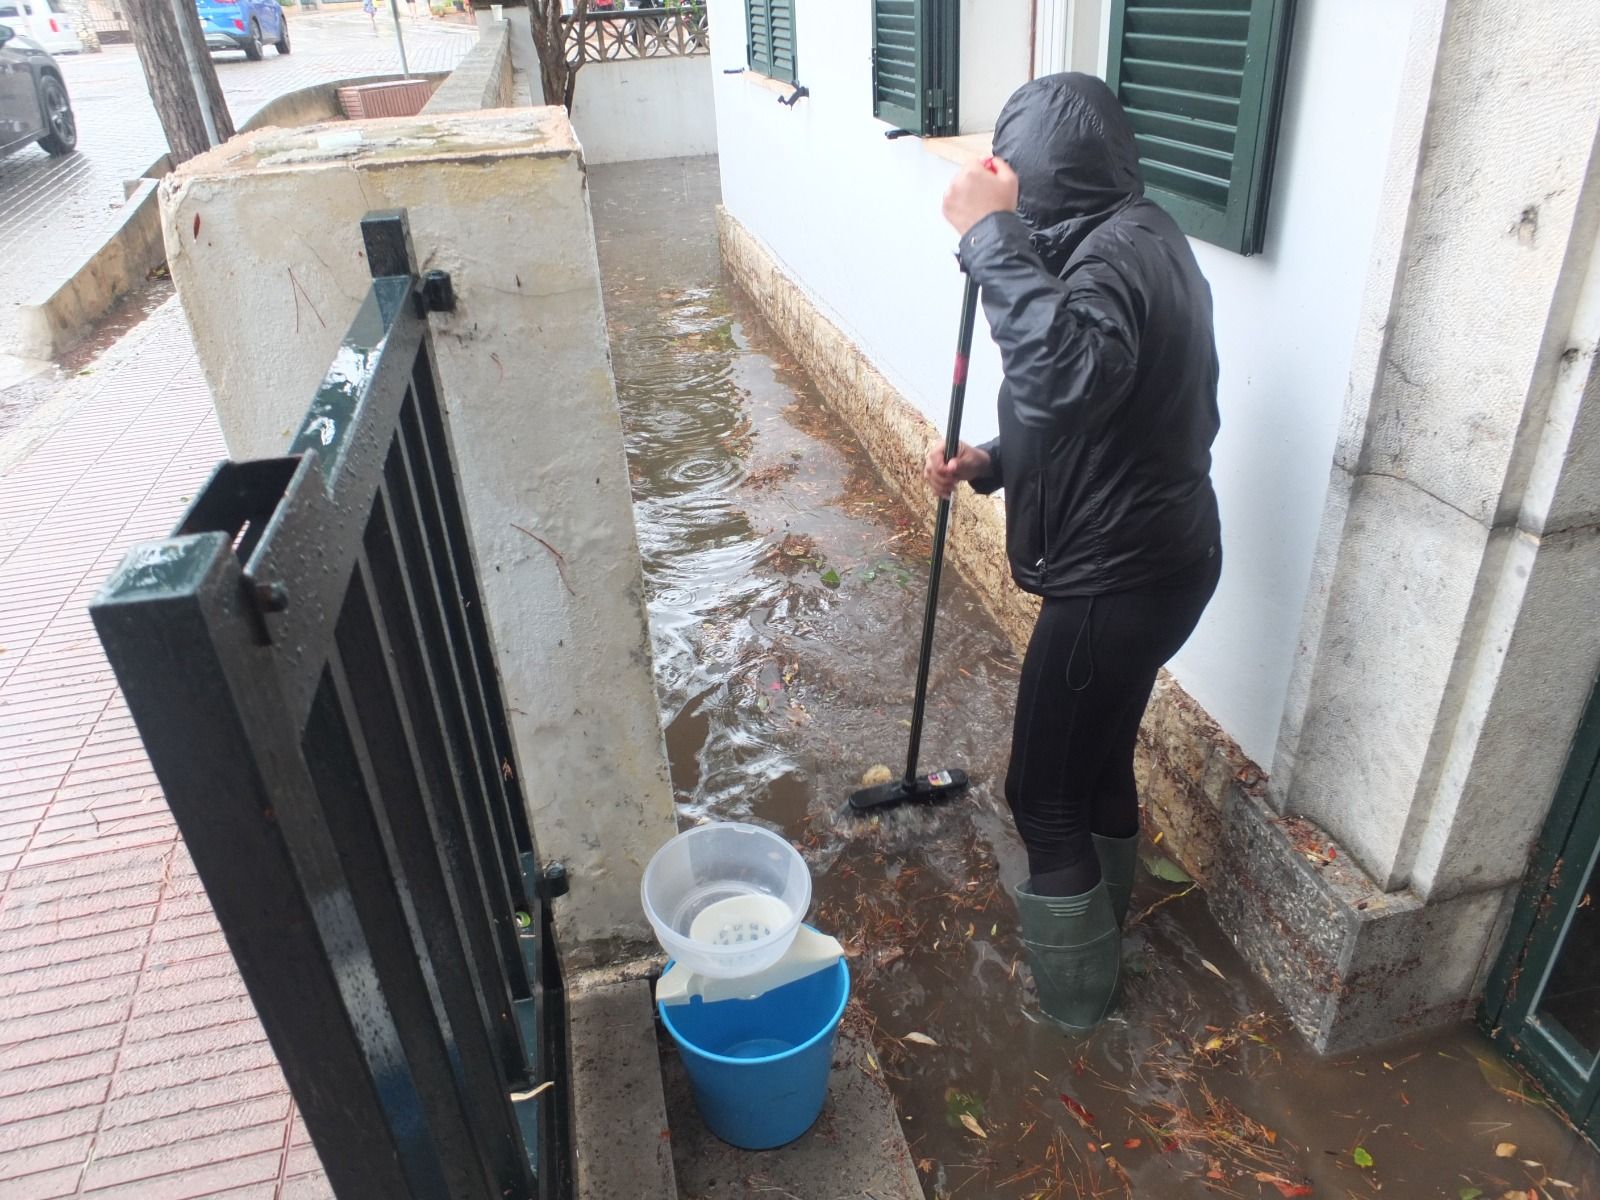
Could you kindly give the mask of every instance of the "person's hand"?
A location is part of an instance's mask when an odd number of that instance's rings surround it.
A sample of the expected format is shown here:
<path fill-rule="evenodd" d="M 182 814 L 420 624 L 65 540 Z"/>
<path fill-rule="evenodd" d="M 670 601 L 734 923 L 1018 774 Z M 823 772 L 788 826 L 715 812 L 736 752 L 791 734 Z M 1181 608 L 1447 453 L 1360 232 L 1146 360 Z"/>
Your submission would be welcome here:
<path fill-rule="evenodd" d="M 943 215 L 962 237 L 983 218 L 993 213 L 1015 211 L 1018 203 L 1019 187 L 1017 176 L 1005 162 L 998 158 L 990 158 L 968 165 L 952 180 L 943 200 Z"/>
<path fill-rule="evenodd" d="M 955 458 L 946 461 L 944 444 L 939 442 L 931 445 L 925 458 L 924 477 L 931 491 L 941 499 L 950 498 L 959 482 L 987 477 L 991 471 L 991 459 L 986 451 L 961 441 Z"/>

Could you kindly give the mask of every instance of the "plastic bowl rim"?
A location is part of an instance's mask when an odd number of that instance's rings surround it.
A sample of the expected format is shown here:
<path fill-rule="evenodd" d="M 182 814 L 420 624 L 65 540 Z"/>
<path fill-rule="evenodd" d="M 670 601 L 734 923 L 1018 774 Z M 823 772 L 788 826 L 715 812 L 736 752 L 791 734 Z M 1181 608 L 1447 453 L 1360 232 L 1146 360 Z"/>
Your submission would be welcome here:
<path fill-rule="evenodd" d="M 780 939 L 792 936 L 804 920 L 813 896 L 813 881 L 803 857 L 788 839 L 766 827 L 749 822 L 715 821 L 699 825 L 675 835 L 653 854 L 642 875 L 640 889 L 641 906 L 658 939 L 664 942 L 668 937 L 678 940 L 697 954 L 702 946 L 712 951 L 710 957 L 734 958 L 735 954 L 721 954 L 717 951 L 734 949 L 695 941 L 686 934 L 673 929 L 658 916 L 648 897 L 648 884 L 663 851 L 670 844 L 704 829 L 729 828 L 756 832 L 777 842 L 800 860 L 804 882 L 804 904 L 798 909 L 791 909 L 791 916 L 782 929 L 771 934 L 767 939 L 741 944 L 740 953 L 749 953 L 755 950 L 769 948 Z"/>

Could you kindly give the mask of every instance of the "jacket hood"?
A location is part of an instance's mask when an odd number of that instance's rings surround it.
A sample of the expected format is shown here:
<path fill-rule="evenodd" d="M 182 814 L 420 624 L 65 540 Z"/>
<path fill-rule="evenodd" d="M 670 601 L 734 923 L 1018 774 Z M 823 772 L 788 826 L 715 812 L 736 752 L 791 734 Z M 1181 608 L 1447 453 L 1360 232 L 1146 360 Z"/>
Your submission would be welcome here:
<path fill-rule="evenodd" d="M 1131 123 L 1116 97 L 1101 79 L 1082 73 L 1063 73 L 1035 79 L 1014 92 L 998 117 L 993 142 L 994 154 L 1009 164 L 1019 177 L 1019 215 L 1031 231 L 1034 247 L 1054 270 L 1060 270 L 1083 239 L 1098 225 L 1143 195 L 1144 187 Z"/>

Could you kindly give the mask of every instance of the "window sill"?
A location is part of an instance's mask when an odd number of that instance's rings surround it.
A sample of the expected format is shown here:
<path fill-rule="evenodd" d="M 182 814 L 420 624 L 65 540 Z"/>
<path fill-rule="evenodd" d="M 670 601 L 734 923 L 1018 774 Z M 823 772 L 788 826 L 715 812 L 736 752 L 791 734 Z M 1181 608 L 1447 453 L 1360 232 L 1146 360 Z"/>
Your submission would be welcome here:
<path fill-rule="evenodd" d="M 922 139 L 923 146 L 929 152 L 964 167 L 978 163 L 992 153 L 992 132 L 981 132 L 949 137 Z"/>
<path fill-rule="evenodd" d="M 767 76 L 747 68 L 742 73 L 742 78 L 754 86 L 786 98 L 793 93 L 797 85 L 794 83 Z"/>

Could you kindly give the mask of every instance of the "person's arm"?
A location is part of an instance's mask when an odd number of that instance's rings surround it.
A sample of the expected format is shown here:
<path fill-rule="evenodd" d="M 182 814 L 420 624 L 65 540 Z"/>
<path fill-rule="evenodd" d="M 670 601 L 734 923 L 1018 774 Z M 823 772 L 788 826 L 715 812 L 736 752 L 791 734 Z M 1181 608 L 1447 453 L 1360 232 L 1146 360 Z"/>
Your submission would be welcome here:
<path fill-rule="evenodd" d="M 1018 417 L 1023 425 L 1064 435 L 1078 434 L 1102 421 L 1127 395 L 1136 374 L 1142 306 L 1122 275 L 1101 258 L 1080 260 L 1065 281 L 1052 274 L 1032 248 L 1028 229 L 1014 212 L 993 212 L 974 224 L 961 240 L 961 262 L 980 285 L 984 310 L 1001 354 L 1006 383 Z"/>
<path fill-rule="evenodd" d="M 989 471 L 982 476 L 969 480 L 970 485 L 976 493 L 988 495 L 998 490 L 1003 486 L 1003 474 L 1001 462 L 1001 451 L 1000 438 L 996 438 L 976 448 L 988 455 Z"/>

